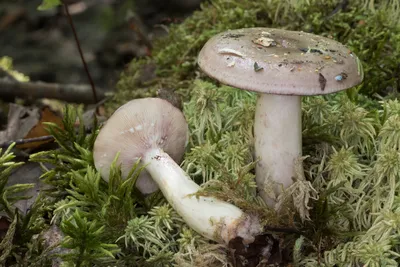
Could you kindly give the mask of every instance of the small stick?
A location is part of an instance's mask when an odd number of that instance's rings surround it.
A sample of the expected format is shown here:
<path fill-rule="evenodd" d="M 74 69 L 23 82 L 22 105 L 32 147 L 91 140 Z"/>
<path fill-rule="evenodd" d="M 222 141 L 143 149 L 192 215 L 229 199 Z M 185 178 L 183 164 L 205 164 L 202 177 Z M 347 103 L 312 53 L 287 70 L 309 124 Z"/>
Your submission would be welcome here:
<path fill-rule="evenodd" d="M 91 84 L 94 101 L 96 104 L 98 101 L 98 100 L 94 83 L 90 74 L 87 64 L 85 60 L 77 34 L 75 28 L 72 18 L 69 12 L 68 5 L 63 2 L 65 1 L 62 1 L 66 13 L 75 39 L 80 56 L 90 83 Z"/>
<path fill-rule="evenodd" d="M 54 140 L 54 138 L 52 135 L 48 135 L 46 136 L 36 137 L 32 138 L 20 139 L 12 141 L 8 141 L 6 142 L 0 143 L 0 147 L 3 148 L 8 147 L 13 143 L 17 144 L 15 145 L 20 145 L 37 142 L 45 141 Z"/>
<path fill-rule="evenodd" d="M 39 82 L 19 82 L 15 80 L 6 77 L 4 78 L 0 78 L 0 98 L 5 97 L 18 97 L 26 99 L 31 99 L 48 98 L 57 99 L 69 102 L 84 103 L 96 103 L 98 102 L 93 102 L 93 98 L 90 86 L 83 84 L 62 84 Z M 100 90 L 99 92 L 100 94 L 99 96 L 102 100 L 105 96 L 104 90 Z"/>

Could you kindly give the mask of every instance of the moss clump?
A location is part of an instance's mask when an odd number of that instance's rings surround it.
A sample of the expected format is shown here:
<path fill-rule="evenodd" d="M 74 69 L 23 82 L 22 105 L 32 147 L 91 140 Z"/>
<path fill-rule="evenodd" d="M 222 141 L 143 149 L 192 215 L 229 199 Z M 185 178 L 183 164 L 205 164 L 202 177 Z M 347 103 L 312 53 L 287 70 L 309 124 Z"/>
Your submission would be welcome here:
<path fill-rule="evenodd" d="M 377 102 L 365 99 L 362 106 L 351 101 L 345 93 L 321 97 L 307 97 L 303 99 L 303 120 L 304 138 L 313 140 L 306 148 L 308 156 L 304 159 L 305 177 L 298 176 L 295 183 L 289 188 L 283 198 L 284 205 L 279 216 L 268 210 L 254 194 L 254 184 L 251 163 L 252 125 L 248 117 L 253 118 L 255 95 L 237 89 L 224 86 L 220 87 L 204 81 L 196 80 L 190 89 L 192 97 L 184 106 L 184 111 L 188 119 L 191 132 L 191 150 L 186 154 L 183 166 L 193 179 L 204 183 L 202 194 L 211 194 L 232 202 L 249 212 L 256 212 L 262 215 L 266 225 L 294 226 L 305 231 L 295 244 L 292 236 L 288 235 L 283 239 L 295 249 L 301 243 L 297 256 L 298 266 L 343 266 L 368 263 L 372 266 L 395 266 L 399 250 L 397 232 L 400 220 L 398 212 L 400 185 L 400 151 L 399 147 L 400 135 L 400 103 L 396 100 Z M 307 217 L 301 214 L 308 213 Z"/>
<path fill-rule="evenodd" d="M 304 139 L 312 140 L 306 148 L 308 157 L 304 161 L 305 177 L 299 176 L 283 199 L 284 205 L 279 216 L 269 210 L 255 194 L 254 189 L 253 159 L 251 151 L 255 95 L 227 86 L 220 87 L 206 81 L 196 80 L 190 88 L 194 97 L 184 104 L 184 111 L 191 131 L 190 146 L 182 166 L 194 180 L 204 184 L 200 194 L 211 194 L 231 202 L 247 211 L 260 214 L 265 225 L 298 228 L 302 233 L 280 235 L 283 244 L 293 252 L 293 262 L 300 266 L 344 266 L 368 263 L 372 266 L 396 266 L 400 251 L 398 247 L 400 174 L 400 103 L 397 99 L 379 102 L 365 101 L 363 106 L 357 105 L 342 93 L 331 96 L 303 98 L 303 117 Z M 91 151 L 97 128 L 89 135 L 82 131 L 78 135 L 73 127 L 77 113 L 66 111 L 65 129 L 51 128 L 61 149 L 32 156 L 32 160 L 51 163 L 56 167 L 43 175 L 46 182 L 54 186 L 51 190 L 52 202 L 39 199 L 32 212 L 28 217 L 20 216 L 27 223 L 10 227 L 10 236 L 22 237 L 17 239 L 8 238 L 6 242 L 19 242 L 5 257 L 6 261 L 21 265 L 25 262 L 47 263 L 53 256 L 33 234 L 46 230 L 51 222 L 59 225 L 65 237 L 60 245 L 68 249 L 61 256 L 66 266 L 169 266 L 175 264 L 179 266 L 231 266 L 229 250 L 225 246 L 213 244 L 187 228 L 180 217 L 165 202 L 159 193 L 143 199 L 133 186 L 139 170 L 135 165 L 128 179 L 122 180 L 119 168 L 114 165 L 111 169 L 109 183 L 104 182 L 93 167 Z M 309 213 L 305 220 L 301 220 L 301 214 L 304 210 Z M 4 158 L 8 162 L 13 159 L 8 152 Z M 43 210 L 53 211 L 46 216 Z M 2 179 L 6 179 L 8 172 L 4 172 Z M 17 251 L 24 257 L 15 257 Z"/>

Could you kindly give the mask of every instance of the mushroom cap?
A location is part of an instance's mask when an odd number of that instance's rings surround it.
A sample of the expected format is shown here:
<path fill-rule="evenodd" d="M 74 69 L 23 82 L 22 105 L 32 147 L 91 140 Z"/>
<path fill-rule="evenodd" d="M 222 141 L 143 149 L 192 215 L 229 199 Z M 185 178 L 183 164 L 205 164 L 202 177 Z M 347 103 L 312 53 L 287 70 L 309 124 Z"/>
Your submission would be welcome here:
<path fill-rule="evenodd" d="M 136 161 L 144 156 L 146 152 L 154 148 L 161 148 L 175 161 L 179 163 L 184 153 L 188 139 L 188 126 L 186 121 L 182 112 L 167 101 L 159 98 L 145 98 L 133 100 L 125 104 L 115 111 L 100 131 L 95 141 L 93 154 L 95 166 L 105 180 L 109 181 L 109 172 L 111 164 L 115 158 L 116 154 L 120 153 L 117 163 L 121 166 L 122 177 L 126 178 Z M 135 186 L 143 193 L 145 194 L 155 192 L 158 188 L 147 172 L 143 170 Z"/>
<path fill-rule="evenodd" d="M 352 87 L 360 83 L 363 78 L 362 66 L 357 56 L 342 44 L 331 39 L 308 33 L 268 28 L 247 28 L 226 31 L 214 36 L 207 42 L 199 53 L 198 64 L 205 73 L 224 84 L 239 88 L 262 93 L 285 95 L 317 95 L 333 93 Z"/>

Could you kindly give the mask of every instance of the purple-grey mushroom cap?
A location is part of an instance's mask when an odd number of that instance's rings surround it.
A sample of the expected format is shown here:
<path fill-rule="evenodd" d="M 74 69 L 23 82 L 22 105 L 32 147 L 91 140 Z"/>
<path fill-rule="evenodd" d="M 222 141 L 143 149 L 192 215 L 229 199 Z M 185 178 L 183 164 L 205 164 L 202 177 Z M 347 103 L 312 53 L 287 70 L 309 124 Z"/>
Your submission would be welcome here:
<path fill-rule="evenodd" d="M 94 160 L 96 169 L 100 172 L 102 177 L 108 182 L 110 167 L 118 152 L 120 152 L 117 164 L 121 166 L 122 178 L 126 178 L 132 168 L 139 158 L 143 157 L 147 151 L 157 147 L 162 149 L 175 161 L 179 163 L 182 159 L 188 140 L 188 126 L 186 121 L 182 112 L 167 101 L 159 98 L 145 98 L 133 100 L 125 104 L 115 111 L 100 131 L 94 145 Z M 144 194 L 152 193 L 158 189 L 158 187 L 147 172 L 143 170 L 136 184 L 137 188 Z"/>
<path fill-rule="evenodd" d="M 198 62 L 201 69 L 208 75 L 225 84 L 238 88 L 263 93 L 285 95 L 318 95 L 334 93 L 355 86 L 363 81 L 363 69 L 358 57 L 342 44 L 332 39 L 308 33 L 302 32 L 268 28 L 247 28 L 245 29 L 230 30 L 216 35 L 207 42 L 199 53 Z"/>

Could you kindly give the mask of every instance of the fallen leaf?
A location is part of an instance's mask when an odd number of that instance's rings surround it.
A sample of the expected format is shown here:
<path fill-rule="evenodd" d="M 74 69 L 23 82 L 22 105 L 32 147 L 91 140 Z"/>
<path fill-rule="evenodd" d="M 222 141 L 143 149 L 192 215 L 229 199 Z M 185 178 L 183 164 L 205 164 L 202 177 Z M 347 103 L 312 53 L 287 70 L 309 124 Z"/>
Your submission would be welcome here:
<path fill-rule="evenodd" d="M 32 128 L 24 138 L 26 139 L 28 138 L 32 138 L 44 136 L 49 135 L 48 131 L 46 130 L 47 126 L 43 123 L 47 122 L 51 122 L 56 124 L 61 128 L 63 128 L 62 118 L 55 113 L 48 107 L 44 107 L 41 111 L 40 115 L 40 119 L 38 123 L 33 127 Z M 40 141 L 28 143 L 20 145 L 17 145 L 17 148 L 35 148 L 41 145 L 46 143 L 53 142 L 53 140 L 48 140 L 46 141 Z"/>
<path fill-rule="evenodd" d="M 107 119 L 105 115 L 105 110 L 104 106 L 101 105 L 97 107 L 97 113 L 96 111 L 96 107 L 91 108 L 86 111 L 82 114 L 82 118 L 85 129 L 92 129 L 93 127 L 94 118 L 96 115 L 97 122 L 100 124 L 106 121 Z M 74 125 L 75 127 L 79 127 L 80 123 L 79 119 L 77 119 Z"/>
<path fill-rule="evenodd" d="M 23 197 L 26 199 L 22 199 L 15 202 L 13 206 L 21 211 L 24 216 L 36 200 L 41 190 L 50 188 L 50 186 L 44 183 L 40 180 L 40 176 L 44 173 L 39 163 L 31 162 L 27 162 L 26 164 L 22 165 L 13 172 L 8 178 L 7 187 L 18 184 L 34 184 L 33 187 L 18 193 L 12 194 L 15 196 Z M 53 167 L 49 164 L 44 164 L 49 170 Z M 0 217 L 2 215 L 4 216 L 5 214 L 0 213 Z"/>
<path fill-rule="evenodd" d="M 23 139 L 30 131 L 40 120 L 40 114 L 38 108 L 28 108 L 20 105 L 14 104 L 10 104 L 9 108 L 8 117 L 8 122 L 6 130 L 0 132 L 0 142 L 2 143 L 19 139 Z"/>
<path fill-rule="evenodd" d="M 49 251 L 49 255 L 53 255 L 55 256 L 51 258 L 52 262 L 52 267 L 57 267 L 62 266 L 63 261 L 62 260 L 60 256 L 60 255 L 67 254 L 71 250 L 58 245 L 64 240 L 65 236 L 59 227 L 55 224 L 53 224 L 49 229 L 45 231 L 40 234 L 40 239 L 44 241 L 44 246 L 46 249 L 53 248 Z"/>
<path fill-rule="evenodd" d="M 10 104 L 8 116 L 8 121 L 6 130 L 0 132 L 0 143 L 4 144 L 11 141 L 15 141 L 21 139 L 35 138 L 49 135 L 45 122 L 52 122 L 63 128 L 62 118 L 51 110 L 49 107 L 45 107 L 40 110 L 37 108 L 30 108 L 15 104 Z M 27 148 L 35 148 L 43 144 L 54 141 L 51 139 L 44 141 L 40 141 L 17 145 L 16 147 L 24 149 Z"/>

